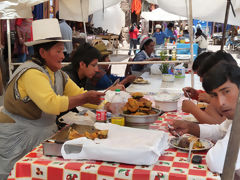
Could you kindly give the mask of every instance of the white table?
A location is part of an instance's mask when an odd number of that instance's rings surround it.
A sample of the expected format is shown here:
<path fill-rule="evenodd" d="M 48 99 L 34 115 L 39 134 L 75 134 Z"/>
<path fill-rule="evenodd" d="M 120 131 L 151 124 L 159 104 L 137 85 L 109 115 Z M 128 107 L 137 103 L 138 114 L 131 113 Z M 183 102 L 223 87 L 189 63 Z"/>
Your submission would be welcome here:
<path fill-rule="evenodd" d="M 141 92 L 146 93 L 151 92 L 156 93 L 160 91 L 165 90 L 173 92 L 182 92 L 182 88 L 187 87 L 191 87 L 191 74 L 185 74 L 185 78 L 175 78 L 175 81 L 173 82 L 163 82 L 161 76 L 162 75 L 150 75 L 149 72 L 146 72 L 141 75 L 144 79 L 149 81 L 149 84 L 132 84 L 127 88 L 126 89 L 127 92 Z M 195 75 L 194 76 L 194 88 L 197 89 L 203 89 L 200 80 L 199 76 Z"/>

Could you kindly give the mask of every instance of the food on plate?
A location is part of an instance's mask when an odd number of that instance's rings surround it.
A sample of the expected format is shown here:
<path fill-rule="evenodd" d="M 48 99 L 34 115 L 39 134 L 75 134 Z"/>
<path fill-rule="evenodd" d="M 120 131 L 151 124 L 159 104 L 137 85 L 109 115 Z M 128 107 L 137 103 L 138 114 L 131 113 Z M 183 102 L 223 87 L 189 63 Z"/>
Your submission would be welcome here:
<path fill-rule="evenodd" d="M 135 92 L 130 95 L 135 99 L 138 99 L 143 97 L 145 95 L 143 93 L 139 92 Z"/>
<path fill-rule="evenodd" d="M 157 112 L 152 109 L 152 102 L 144 98 L 142 93 L 137 92 L 132 94 L 132 98 L 129 98 L 128 101 L 123 108 L 123 112 L 124 114 L 137 115 L 143 115 L 156 114 Z"/>
<path fill-rule="evenodd" d="M 148 81 L 143 79 L 142 77 L 137 77 L 133 82 L 133 83 L 139 84 L 137 83 L 142 84 L 148 83 Z"/>
<path fill-rule="evenodd" d="M 194 141 L 193 148 L 194 149 L 200 149 L 204 148 L 203 144 L 201 143 L 200 139 L 194 136 L 189 136 L 191 137 L 185 137 L 181 138 L 178 144 L 179 147 L 185 148 L 189 148 L 190 144 L 190 142 Z"/>
<path fill-rule="evenodd" d="M 108 134 L 108 130 L 96 130 L 95 132 L 91 133 L 90 133 L 87 131 L 86 131 L 82 134 L 81 134 L 76 130 L 71 127 L 69 128 L 68 139 L 70 140 L 81 137 L 85 137 L 89 139 L 92 139 L 93 140 L 97 138 L 102 139 L 106 139 Z"/>

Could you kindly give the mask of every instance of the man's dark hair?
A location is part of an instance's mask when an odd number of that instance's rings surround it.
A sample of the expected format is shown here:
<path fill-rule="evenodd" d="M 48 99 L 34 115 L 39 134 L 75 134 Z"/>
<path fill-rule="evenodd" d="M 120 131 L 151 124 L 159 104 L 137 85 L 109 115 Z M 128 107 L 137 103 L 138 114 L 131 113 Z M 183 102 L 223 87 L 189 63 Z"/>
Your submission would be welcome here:
<path fill-rule="evenodd" d="M 201 65 L 202 63 L 203 65 L 203 63 L 206 59 L 206 58 L 212 54 L 214 53 L 211 51 L 207 51 L 209 52 L 204 52 L 198 55 L 194 61 L 192 66 L 192 70 L 195 72 L 197 72 Z"/>
<path fill-rule="evenodd" d="M 45 61 L 41 56 L 39 52 L 40 48 L 42 48 L 47 51 L 51 49 L 54 45 L 58 43 L 58 41 L 55 41 L 51 42 L 45 43 L 34 45 L 33 44 L 34 51 L 34 55 L 31 57 L 33 57 L 32 60 L 37 63 L 37 64 L 41 66 L 45 65 L 46 62 Z M 36 60 L 37 58 L 37 62 Z"/>
<path fill-rule="evenodd" d="M 85 63 L 87 67 L 94 59 L 98 59 L 99 60 L 101 56 L 100 52 L 94 47 L 89 44 L 90 43 L 86 43 L 82 45 L 78 47 L 78 48 L 72 56 L 70 60 L 73 67 L 75 71 L 78 71 L 80 65 L 79 64 L 81 61 Z"/>
<path fill-rule="evenodd" d="M 236 65 L 230 64 L 223 61 L 221 62 L 220 62 L 211 68 L 203 77 L 203 81 L 202 83 L 203 87 L 207 93 L 209 93 L 213 90 L 224 84 L 228 80 L 235 84 L 239 87 L 240 83 L 240 68 Z"/>
<path fill-rule="evenodd" d="M 199 76 L 202 77 L 203 77 L 204 74 L 215 65 L 221 61 L 223 61 L 230 64 L 237 65 L 237 64 L 236 60 L 232 57 L 232 55 L 222 50 L 220 50 L 216 52 L 207 57 L 205 61 L 203 62 L 199 68 L 198 73 Z"/>

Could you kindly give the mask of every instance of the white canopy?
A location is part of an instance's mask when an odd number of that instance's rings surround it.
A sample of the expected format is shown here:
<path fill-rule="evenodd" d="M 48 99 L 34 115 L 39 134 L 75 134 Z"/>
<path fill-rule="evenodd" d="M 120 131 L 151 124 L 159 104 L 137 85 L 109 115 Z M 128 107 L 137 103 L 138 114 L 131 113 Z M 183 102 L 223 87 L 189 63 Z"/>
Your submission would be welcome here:
<path fill-rule="evenodd" d="M 227 0 L 193 0 L 192 3 L 192 14 L 194 19 L 197 19 L 207 21 L 211 21 L 215 22 L 224 23 L 225 15 Z M 158 4 L 160 7 L 168 12 L 179 15 L 184 17 L 188 17 L 187 14 L 188 5 L 186 8 L 186 2 L 188 2 L 188 0 L 158 0 L 147 0 L 149 3 Z M 235 18 L 232 11 L 230 7 L 228 20 L 228 24 L 235 25 L 240 25 L 240 1 L 238 0 L 231 0 L 234 9 L 236 14 Z"/>
<path fill-rule="evenodd" d="M 49 0 L 9 0 L 7 1 L 1 1 L 0 4 L 0 19 L 8 19 L 23 18 L 27 18 L 32 17 L 32 6 L 42 3 Z"/>
<path fill-rule="evenodd" d="M 183 20 L 187 20 L 187 18 L 185 17 L 180 16 L 173 14 L 170 13 L 160 8 L 158 8 L 150 12 L 143 12 L 141 13 L 141 17 L 147 20 L 148 21 L 174 21 Z"/>
<path fill-rule="evenodd" d="M 121 0 L 78 0 L 59 0 L 59 15 L 61 19 L 63 19 L 81 22 L 87 22 L 88 20 L 88 15 L 92 14 L 97 11 L 114 5 L 120 2 Z"/>
<path fill-rule="evenodd" d="M 93 21 L 94 27 L 101 27 L 105 30 L 107 29 L 109 33 L 120 34 L 122 27 L 126 26 L 125 25 L 125 15 L 123 11 L 122 11 L 120 7 L 120 3 L 116 4 L 116 5 L 106 8 L 104 11 L 100 10 L 94 13 L 92 21 Z"/>

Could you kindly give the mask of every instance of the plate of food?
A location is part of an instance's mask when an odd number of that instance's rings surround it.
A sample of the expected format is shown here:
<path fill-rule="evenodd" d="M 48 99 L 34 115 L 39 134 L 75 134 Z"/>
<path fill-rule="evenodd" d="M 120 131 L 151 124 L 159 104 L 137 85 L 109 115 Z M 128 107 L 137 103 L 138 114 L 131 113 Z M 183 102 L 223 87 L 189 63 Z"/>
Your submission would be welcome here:
<path fill-rule="evenodd" d="M 210 149 L 214 144 L 210 141 L 206 139 L 203 139 L 192 136 L 187 136 L 189 137 L 175 137 L 171 139 L 169 143 L 171 146 L 181 150 L 188 151 L 189 151 L 189 146 L 191 141 L 194 140 L 195 142 L 193 146 L 192 152 L 193 151 L 201 151 Z"/>
<path fill-rule="evenodd" d="M 138 77 L 132 82 L 135 84 L 149 84 L 149 81 L 142 78 L 142 77 Z"/>

